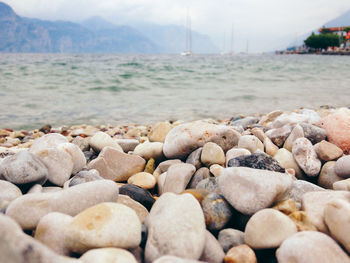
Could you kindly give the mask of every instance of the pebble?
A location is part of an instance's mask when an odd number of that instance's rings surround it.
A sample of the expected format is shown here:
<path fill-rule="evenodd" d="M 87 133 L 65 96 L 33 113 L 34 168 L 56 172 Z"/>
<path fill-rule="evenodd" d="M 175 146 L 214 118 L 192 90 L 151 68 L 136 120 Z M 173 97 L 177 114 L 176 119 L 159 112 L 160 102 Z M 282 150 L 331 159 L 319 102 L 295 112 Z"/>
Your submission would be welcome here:
<path fill-rule="evenodd" d="M 302 126 L 304 133 L 304 137 L 305 137 L 313 143 L 311 144 L 316 144 L 326 139 L 326 131 L 323 129 L 314 125 L 306 123 L 301 123 L 300 125 Z"/>
<path fill-rule="evenodd" d="M 344 180 L 345 179 L 341 177 L 336 174 L 335 170 L 335 166 L 336 162 L 334 161 L 329 161 L 324 164 L 321 170 L 320 174 L 318 178 L 318 185 L 325 188 L 329 189 L 333 189 L 333 184 L 338 181 Z"/>
<path fill-rule="evenodd" d="M 334 144 L 328 142 L 324 140 L 314 145 L 314 148 L 319 158 L 324 161 L 330 161 L 335 160 L 342 156 L 344 154 L 343 153 L 342 149 L 341 149 Z"/>
<path fill-rule="evenodd" d="M 201 147 L 195 150 L 187 157 L 186 162 L 187 163 L 194 165 L 196 168 L 197 171 L 202 165 L 201 160 L 201 156 L 203 147 Z"/>
<path fill-rule="evenodd" d="M 107 146 L 115 149 L 118 151 L 123 152 L 123 150 L 118 143 L 111 138 L 107 133 L 99 131 L 100 132 L 97 132 L 90 138 L 89 143 L 91 147 L 94 151 L 98 153 L 102 151 L 104 147 L 108 147 Z"/>
<path fill-rule="evenodd" d="M 246 156 L 251 154 L 249 150 L 242 148 L 233 148 L 226 152 L 226 159 L 225 164 L 226 162 L 226 167 L 227 167 L 229 160 L 233 159 L 240 156 Z"/>
<path fill-rule="evenodd" d="M 327 226 L 330 232 L 332 237 L 333 237 L 344 246 L 348 253 L 350 251 L 350 234 L 349 236 L 350 230 L 350 205 L 349 201 L 345 201 L 340 199 L 335 199 L 327 204 L 324 210 L 324 219 Z"/>
<path fill-rule="evenodd" d="M 167 173 L 168 172 L 165 172 L 161 174 L 158 178 L 158 183 L 157 181 L 158 187 L 158 194 L 159 196 L 163 194 L 164 190 L 164 184 L 166 179 Z"/>
<path fill-rule="evenodd" d="M 292 131 L 286 140 L 283 146 L 283 148 L 284 148 L 291 152 L 292 150 L 294 141 L 299 138 L 303 138 L 304 137 L 304 133 L 303 129 L 300 125 L 296 125 L 292 130 Z"/>
<path fill-rule="evenodd" d="M 297 205 L 295 201 L 291 199 L 287 199 L 280 202 L 279 202 L 272 207 L 272 208 L 277 210 L 287 215 L 288 215 L 299 210 Z"/>
<path fill-rule="evenodd" d="M 210 170 L 208 168 L 204 167 L 202 167 L 197 170 L 193 176 L 189 184 L 189 188 L 191 188 L 195 189 L 198 183 L 203 180 L 210 177 Z"/>
<path fill-rule="evenodd" d="M 122 148 L 123 152 L 127 153 L 134 150 L 140 143 L 138 140 L 134 139 L 114 139 L 115 142 Z"/>
<path fill-rule="evenodd" d="M 249 116 L 242 119 L 237 119 L 239 120 L 232 121 L 231 125 L 234 126 L 240 126 L 244 129 L 247 129 L 248 127 L 258 123 L 260 120 L 260 118 L 258 117 Z"/>
<path fill-rule="evenodd" d="M 247 245 L 246 244 L 242 244 L 242 245 L 237 246 L 230 249 L 227 253 L 224 258 L 224 262 L 227 263 L 257 263 L 257 259 L 254 250 L 253 250 Z"/>
<path fill-rule="evenodd" d="M 130 177 L 129 178 L 127 182 L 129 183 L 127 184 L 133 184 L 145 189 L 152 189 L 154 188 L 156 184 L 156 180 L 154 176 L 152 174 L 145 172 L 141 172 L 135 174 Z"/>
<path fill-rule="evenodd" d="M 296 226 L 290 218 L 284 214 L 274 209 L 264 209 L 254 214 L 249 220 L 246 226 L 245 231 L 245 243 L 251 247 L 255 249 L 260 249 L 275 248 L 280 246 L 283 241 L 297 232 Z"/>
<path fill-rule="evenodd" d="M 321 162 L 318 158 L 316 153 L 311 143 L 308 139 L 304 138 L 299 138 L 294 142 L 293 146 L 293 150 L 292 150 L 294 158 L 301 169 L 305 172 L 307 176 L 314 177 L 318 175 L 321 169 Z"/>
<path fill-rule="evenodd" d="M 210 173 L 215 177 L 216 177 L 220 176 L 221 172 L 221 171 L 225 168 L 217 164 L 214 164 L 210 166 Z"/>
<path fill-rule="evenodd" d="M 211 193 L 207 190 L 201 189 L 186 189 L 182 194 L 186 193 L 190 194 L 197 199 L 197 201 L 201 204 L 205 197 L 209 194 Z"/>
<path fill-rule="evenodd" d="M 214 193 L 210 193 L 205 196 L 201 203 L 202 208 L 205 219 L 206 225 L 208 230 L 213 231 L 219 230 L 223 229 L 230 220 L 232 216 L 232 213 L 230 205 L 227 202 L 221 195 Z"/>
<path fill-rule="evenodd" d="M 80 148 L 80 150 L 84 152 L 85 151 L 89 151 L 90 147 L 88 140 L 80 136 L 78 136 L 73 139 L 72 143 L 76 145 Z"/>
<path fill-rule="evenodd" d="M 264 128 L 256 128 L 258 127 L 251 129 L 251 133 L 255 136 L 262 142 L 264 142 L 264 141 L 267 137 L 264 132 L 263 129 Z"/>
<path fill-rule="evenodd" d="M 48 180 L 52 183 L 58 186 L 62 186 L 70 177 L 73 171 L 74 163 L 70 154 L 63 150 L 55 148 L 50 148 L 37 152 L 36 154 L 46 166 L 48 170 Z"/>
<path fill-rule="evenodd" d="M 158 160 L 163 158 L 163 143 L 159 142 L 145 142 L 143 143 L 138 145 L 134 150 L 134 154 L 139 156 L 147 160 L 148 160 L 151 158 Z"/>
<path fill-rule="evenodd" d="M 57 263 L 71 263 L 75 262 L 79 263 L 79 261 L 75 259 L 70 258 L 61 256 L 55 253 L 50 249 L 46 246 L 41 243 L 30 236 L 22 232 L 21 227 L 13 220 L 11 218 L 0 213 L 0 246 L 1 262 L 22 263 L 44 263 L 48 262 Z"/>
<path fill-rule="evenodd" d="M 33 154 L 27 151 L 22 151 L 15 154 L 4 158 L 0 165 L 0 178 L 4 179 L 15 184 L 23 184 L 36 182 L 44 184 L 47 179 L 48 175 L 48 170 L 45 165 L 40 158 Z"/>
<path fill-rule="evenodd" d="M 218 183 L 220 191 L 225 198 L 235 209 L 244 214 L 251 215 L 262 209 L 269 207 L 287 192 L 292 186 L 293 179 L 289 175 L 271 171 L 255 169 L 243 167 L 236 167 L 232 168 L 226 168 L 218 178 Z"/>
<path fill-rule="evenodd" d="M 118 195 L 117 203 L 125 205 L 134 210 L 139 218 L 140 222 L 143 223 L 149 214 L 148 210 L 140 203 L 134 200 L 127 195 L 119 194 L 121 195 Z"/>
<path fill-rule="evenodd" d="M 232 148 L 237 145 L 240 135 L 238 132 L 231 128 L 223 125 L 217 125 L 208 123 L 201 121 L 193 122 L 179 125 L 172 129 L 168 134 L 165 140 L 163 149 L 165 156 L 169 159 L 179 158 L 180 159 L 186 158 L 192 151 L 198 148 L 203 146 L 207 142 L 213 142 L 219 145 L 224 151 L 224 152 Z"/>
<path fill-rule="evenodd" d="M 305 193 L 302 198 L 302 210 L 305 211 L 310 220 L 313 225 L 317 227 L 318 231 L 328 234 L 329 232 L 327 227 L 324 221 L 324 209 L 328 203 L 335 199 L 341 199 L 348 202 L 350 201 L 350 192 L 344 191 L 335 191 L 327 190 L 329 191 L 313 192 Z"/>
<path fill-rule="evenodd" d="M 277 147 L 267 136 L 264 141 L 265 152 L 269 155 L 273 157 L 276 154 L 279 149 L 279 147 Z"/>
<path fill-rule="evenodd" d="M 202 254 L 200 258 L 201 261 L 213 263 L 222 263 L 225 256 L 225 254 L 220 244 L 216 238 L 208 231 L 206 229 L 205 234 L 205 245 Z"/>
<path fill-rule="evenodd" d="M 73 216 L 89 207 L 102 202 L 115 201 L 118 195 L 119 188 L 114 182 L 107 180 L 100 180 L 82 184 L 56 192 L 50 193 L 35 193 L 22 196 L 11 202 L 6 211 L 6 215 L 10 216 L 20 224 L 23 229 L 30 230 L 35 228 L 42 217 L 51 212 L 59 212 Z"/>
<path fill-rule="evenodd" d="M 179 194 L 179 193 L 183 192 L 186 188 L 196 170 L 194 165 L 186 163 L 181 163 L 179 164 L 174 164 L 169 167 L 163 187 L 163 193 L 166 192 L 171 192 Z"/>
<path fill-rule="evenodd" d="M 205 263 L 202 261 L 200 261 L 188 259 L 172 256 L 163 256 L 152 262 L 155 263 Z"/>
<path fill-rule="evenodd" d="M 296 177 L 299 179 L 304 179 L 303 174 L 297 163 L 294 158 L 293 154 L 289 151 L 283 148 L 280 148 L 273 157 L 283 168 L 288 169 L 292 168 L 295 172 Z"/>
<path fill-rule="evenodd" d="M 217 178 L 220 178 L 218 177 L 211 177 L 204 179 L 197 184 L 196 189 L 198 190 L 203 189 L 201 190 L 206 190 L 210 192 L 215 192 L 219 193 L 220 192 L 218 183 Z"/>
<path fill-rule="evenodd" d="M 348 108 L 347 110 L 340 110 L 333 114 L 328 115 L 319 121 L 318 126 L 319 126 L 325 129 L 327 136 L 329 142 L 334 144 L 343 150 L 345 154 L 350 154 L 350 114 Z"/>
<path fill-rule="evenodd" d="M 157 167 L 153 174 L 156 178 L 163 173 L 167 172 L 168 168 L 172 165 L 175 164 L 182 163 L 182 161 L 178 159 L 173 159 L 175 160 L 169 160 L 161 162 Z"/>
<path fill-rule="evenodd" d="M 292 130 L 291 126 L 289 124 L 282 127 L 275 129 L 271 129 L 269 130 L 265 133 L 268 138 L 276 145 L 279 147 L 283 147 L 281 146 L 283 145 L 290 134 Z"/>
<path fill-rule="evenodd" d="M 159 142 L 164 143 L 166 137 L 169 132 L 173 127 L 172 126 L 169 122 L 157 122 L 159 123 L 155 124 L 151 131 L 149 135 L 149 140 L 152 142 Z"/>
<path fill-rule="evenodd" d="M 115 181 L 119 182 L 123 181 L 127 181 L 130 176 L 139 172 L 143 172 L 146 163 L 144 159 L 139 156 L 126 154 L 117 150 L 117 149 L 107 146 L 100 152 L 99 156 L 88 164 L 88 169 L 95 169 L 99 171 L 101 177 Z"/>
<path fill-rule="evenodd" d="M 252 153 L 255 153 L 257 150 L 264 151 L 264 146 L 263 144 L 256 136 L 252 135 L 243 135 L 245 136 L 241 136 L 238 142 L 238 148 L 243 148 L 248 150 Z"/>
<path fill-rule="evenodd" d="M 0 210 L 3 206 L 3 205 L 14 200 L 19 197 L 22 196 L 22 193 L 20 189 L 15 185 L 10 182 L 2 180 L 0 180 Z"/>
<path fill-rule="evenodd" d="M 84 263 L 111 263 L 115 262 L 115 263 L 119 262 L 124 263 L 138 263 L 133 255 L 133 254 L 128 251 L 124 249 L 108 247 L 109 248 L 106 248 L 92 249 L 83 254 L 80 258 L 80 260 Z"/>
<path fill-rule="evenodd" d="M 201 154 L 201 162 L 207 166 L 208 167 L 209 167 L 214 164 L 218 164 L 221 165 L 225 164 L 225 154 L 221 147 L 218 145 L 212 142 L 207 142 L 209 143 L 204 144 Z"/>
<path fill-rule="evenodd" d="M 61 213 L 56 212 L 52 212 L 42 217 L 39 222 L 36 228 L 34 238 L 51 249 L 58 254 L 62 255 L 69 256 L 70 252 L 65 244 L 66 235 L 64 230 L 73 219 L 71 216 Z"/>
<path fill-rule="evenodd" d="M 350 155 L 347 155 L 342 157 L 337 160 L 334 169 L 335 169 L 335 173 L 339 176 L 346 179 L 349 178 L 350 178 Z"/>
<path fill-rule="evenodd" d="M 346 263 L 350 262 L 350 259 L 337 243 L 330 237 L 322 233 L 314 231 L 303 231 L 295 234 L 284 241 L 276 253 L 277 259 L 279 263 L 287 263 L 291 262 L 296 263 L 318 263 L 323 262 L 342 263 Z"/>
<path fill-rule="evenodd" d="M 71 156 L 73 163 L 73 167 L 72 174 L 75 174 L 82 170 L 86 165 L 86 160 L 84 154 L 78 146 L 74 144 L 70 143 L 64 143 L 58 145 L 57 148 L 66 152 Z"/>
<path fill-rule="evenodd" d="M 285 169 L 274 159 L 270 156 L 264 153 L 257 152 L 255 153 L 250 155 L 244 156 L 240 156 L 233 159 L 229 160 L 228 165 L 228 167 L 248 167 L 256 169 L 275 171 L 277 172 L 284 173 Z"/>
<path fill-rule="evenodd" d="M 59 134 L 55 133 L 49 133 L 51 134 L 47 134 L 39 138 L 35 139 L 29 150 L 30 152 L 35 154 L 43 150 L 45 150 L 51 148 L 56 148 L 59 144 L 64 143 L 68 143 L 68 142 L 67 138 Z"/>
<path fill-rule="evenodd" d="M 291 188 L 288 192 L 285 193 L 284 199 L 291 199 L 295 201 L 298 205 L 301 204 L 302 198 L 304 194 L 310 192 L 314 192 L 325 191 L 325 189 L 314 184 L 306 181 L 304 180 L 294 180 Z"/>
<path fill-rule="evenodd" d="M 142 205 L 148 210 L 150 210 L 153 205 L 155 201 L 155 200 L 149 191 L 138 186 L 130 184 L 127 184 L 119 188 L 119 192 L 120 194 L 129 196 L 129 197 L 138 202 Z"/>
<path fill-rule="evenodd" d="M 192 195 L 188 194 L 177 195 L 172 193 L 165 193 L 159 197 L 152 208 L 149 216 L 146 220 L 146 225 L 148 229 L 148 236 L 145 251 L 145 259 L 147 263 L 152 262 L 164 255 L 171 255 L 189 259 L 198 260 L 202 254 L 205 244 L 206 237 L 205 226 L 205 222 L 202 210 L 199 203 Z"/>
<path fill-rule="evenodd" d="M 152 174 L 154 173 L 155 169 L 155 162 L 154 158 L 151 158 L 147 161 L 144 171 L 145 172 Z"/>
<path fill-rule="evenodd" d="M 313 110 L 307 109 L 303 109 L 297 113 L 295 112 L 288 113 L 284 113 L 279 116 L 273 121 L 272 126 L 274 128 L 282 127 L 282 126 L 286 124 L 295 125 L 301 123 L 312 123 L 316 122 L 321 119 L 320 118 L 319 114 L 317 113 Z"/>
<path fill-rule="evenodd" d="M 94 169 L 90 169 L 92 170 L 83 170 L 78 173 L 74 176 L 68 181 L 65 182 L 64 187 L 65 188 L 74 186 L 80 184 L 97 180 L 103 180 L 104 178 L 100 176 L 98 171 Z"/>
<path fill-rule="evenodd" d="M 337 190 L 350 191 L 350 178 L 348 179 L 347 179 L 339 181 L 333 183 L 333 190 Z"/>
<path fill-rule="evenodd" d="M 317 228 L 313 225 L 311 221 L 307 215 L 304 211 L 296 211 L 288 215 L 293 221 L 296 225 L 298 231 L 317 231 Z"/>
<path fill-rule="evenodd" d="M 230 228 L 226 228 L 221 230 L 218 235 L 218 240 L 223 249 L 225 253 L 228 251 L 233 247 L 239 246 L 240 245 L 245 244 L 244 237 L 244 232 L 242 232 L 242 231 Z"/>
<path fill-rule="evenodd" d="M 81 253 L 93 248 L 111 247 L 124 248 L 135 248 L 141 243 L 141 223 L 137 215 L 134 210 L 122 204 L 109 202 L 111 203 L 102 203 L 88 208 L 74 217 L 64 230 L 66 234 L 65 244 L 72 252 Z"/>

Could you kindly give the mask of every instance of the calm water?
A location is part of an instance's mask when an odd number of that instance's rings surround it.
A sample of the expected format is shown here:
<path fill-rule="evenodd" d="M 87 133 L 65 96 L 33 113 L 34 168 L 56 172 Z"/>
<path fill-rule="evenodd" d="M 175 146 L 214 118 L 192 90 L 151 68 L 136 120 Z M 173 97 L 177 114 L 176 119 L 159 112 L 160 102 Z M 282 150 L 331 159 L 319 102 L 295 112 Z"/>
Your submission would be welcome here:
<path fill-rule="evenodd" d="M 228 118 L 238 113 L 247 113 L 266 112 L 276 109 L 292 109 L 300 107 L 317 107 L 323 105 L 350 106 L 350 57 L 308 56 L 280 56 L 270 55 L 248 56 L 206 56 L 182 57 L 178 55 L 91 55 L 29 54 L 0 54 L 0 102 L 1 108 L 0 127 L 21 128 L 32 128 L 48 123 L 55 125 L 89 123 L 87 124 L 122 123 L 153 123 L 160 120 L 175 119 L 183 119 L 188 120 L 211 117 L 216 118 Z"/>

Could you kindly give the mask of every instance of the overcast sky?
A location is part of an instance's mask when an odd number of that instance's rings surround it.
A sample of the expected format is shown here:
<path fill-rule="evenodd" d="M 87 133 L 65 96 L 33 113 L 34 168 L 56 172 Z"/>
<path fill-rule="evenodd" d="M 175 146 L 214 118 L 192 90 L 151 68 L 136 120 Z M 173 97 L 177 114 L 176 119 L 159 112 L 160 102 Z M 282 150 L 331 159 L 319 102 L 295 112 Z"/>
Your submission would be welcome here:
<path fill-rule="evenodd" d="M 75 21 L 80 21 L 89 17 L 98 15 L 116 24 L 130 24 L 140 22 L 148 22 L 160 24 L 170 24 L 185 25 L 187 7 L 189 8 L 192 24 L 192 29 L 210 36 L 216 45 L 221 48 L 230 46 L 231 28 L 234 23 L 234 45 L 235 51 L 245 51 L 249 39 L 249 51 L 257 52 L 274 50 L 298 39 L 303 35 L 321 26 L 328 21 L 340 15 L 350 9 L 350 0 L 215 0 L 81 0 L 1 0 L 13 7 L 19 15 L 28 17 L 55 20 L 61 19 Z"/>

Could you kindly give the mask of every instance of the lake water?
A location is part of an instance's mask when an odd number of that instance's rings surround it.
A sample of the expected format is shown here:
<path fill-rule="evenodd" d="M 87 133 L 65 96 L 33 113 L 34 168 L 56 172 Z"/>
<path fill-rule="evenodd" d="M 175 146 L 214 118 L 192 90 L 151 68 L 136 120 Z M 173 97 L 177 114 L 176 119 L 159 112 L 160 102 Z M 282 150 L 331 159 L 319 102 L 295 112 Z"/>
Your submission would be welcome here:
<path fill-rule="evenodd" d="M 162 120 L 177 119 L 191 120 L 202 118 L 229 118 L 240 113 L 262 113 L 277 109 L 289 110 L 301 107 L 312 108 L 324 105 L 341 106 L 350 106 L 350 57 L 326 56 L 309 56 L 243 55 L 231 56 L 209 55 L 196 55 L 192 57 L 182 57 L 178 55 L 125 55 L 83 54 L 74 55 L 66 54 L 0 54 L 0 128 L 36 128 L 43 124 L 49 123 L 55 126 L 74 124 L 139 123 L 147 124 Z"/>

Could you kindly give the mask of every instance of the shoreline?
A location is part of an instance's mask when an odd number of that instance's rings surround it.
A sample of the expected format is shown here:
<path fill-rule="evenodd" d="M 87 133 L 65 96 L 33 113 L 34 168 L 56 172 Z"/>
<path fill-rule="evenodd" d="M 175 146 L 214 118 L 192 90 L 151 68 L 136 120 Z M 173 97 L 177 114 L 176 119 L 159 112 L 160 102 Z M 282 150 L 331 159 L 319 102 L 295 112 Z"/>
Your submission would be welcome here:
<path fill-rule="evenodd" d="M 159 122 L 153 125 L 78 125 L 54 128 L 48 125 L 29 131 L 16 131 L 0 128 L 0 243 L 6 244 L 5 262 L 15 257 L 23 258 L 22 262 L 33 262 L 39 257 L 47 262 L 65 262 L 88 263 L 110 258 L 132 263 L 201 262 L 265 262 L 270 259 L 283 263 L 292 259 L 296 262 L 345 262 L 349 261 L 350 241 L 346 235 L 350 227 L 350 154 L 350 109 L 325 107 L 315 109 L 300 109 L 292 111 L 275 110 L 266 114 L 256 114 L 223 120 L 210 120 Z M 35 257 L 28 259 L 26 249 L 29 245 Z"/>

